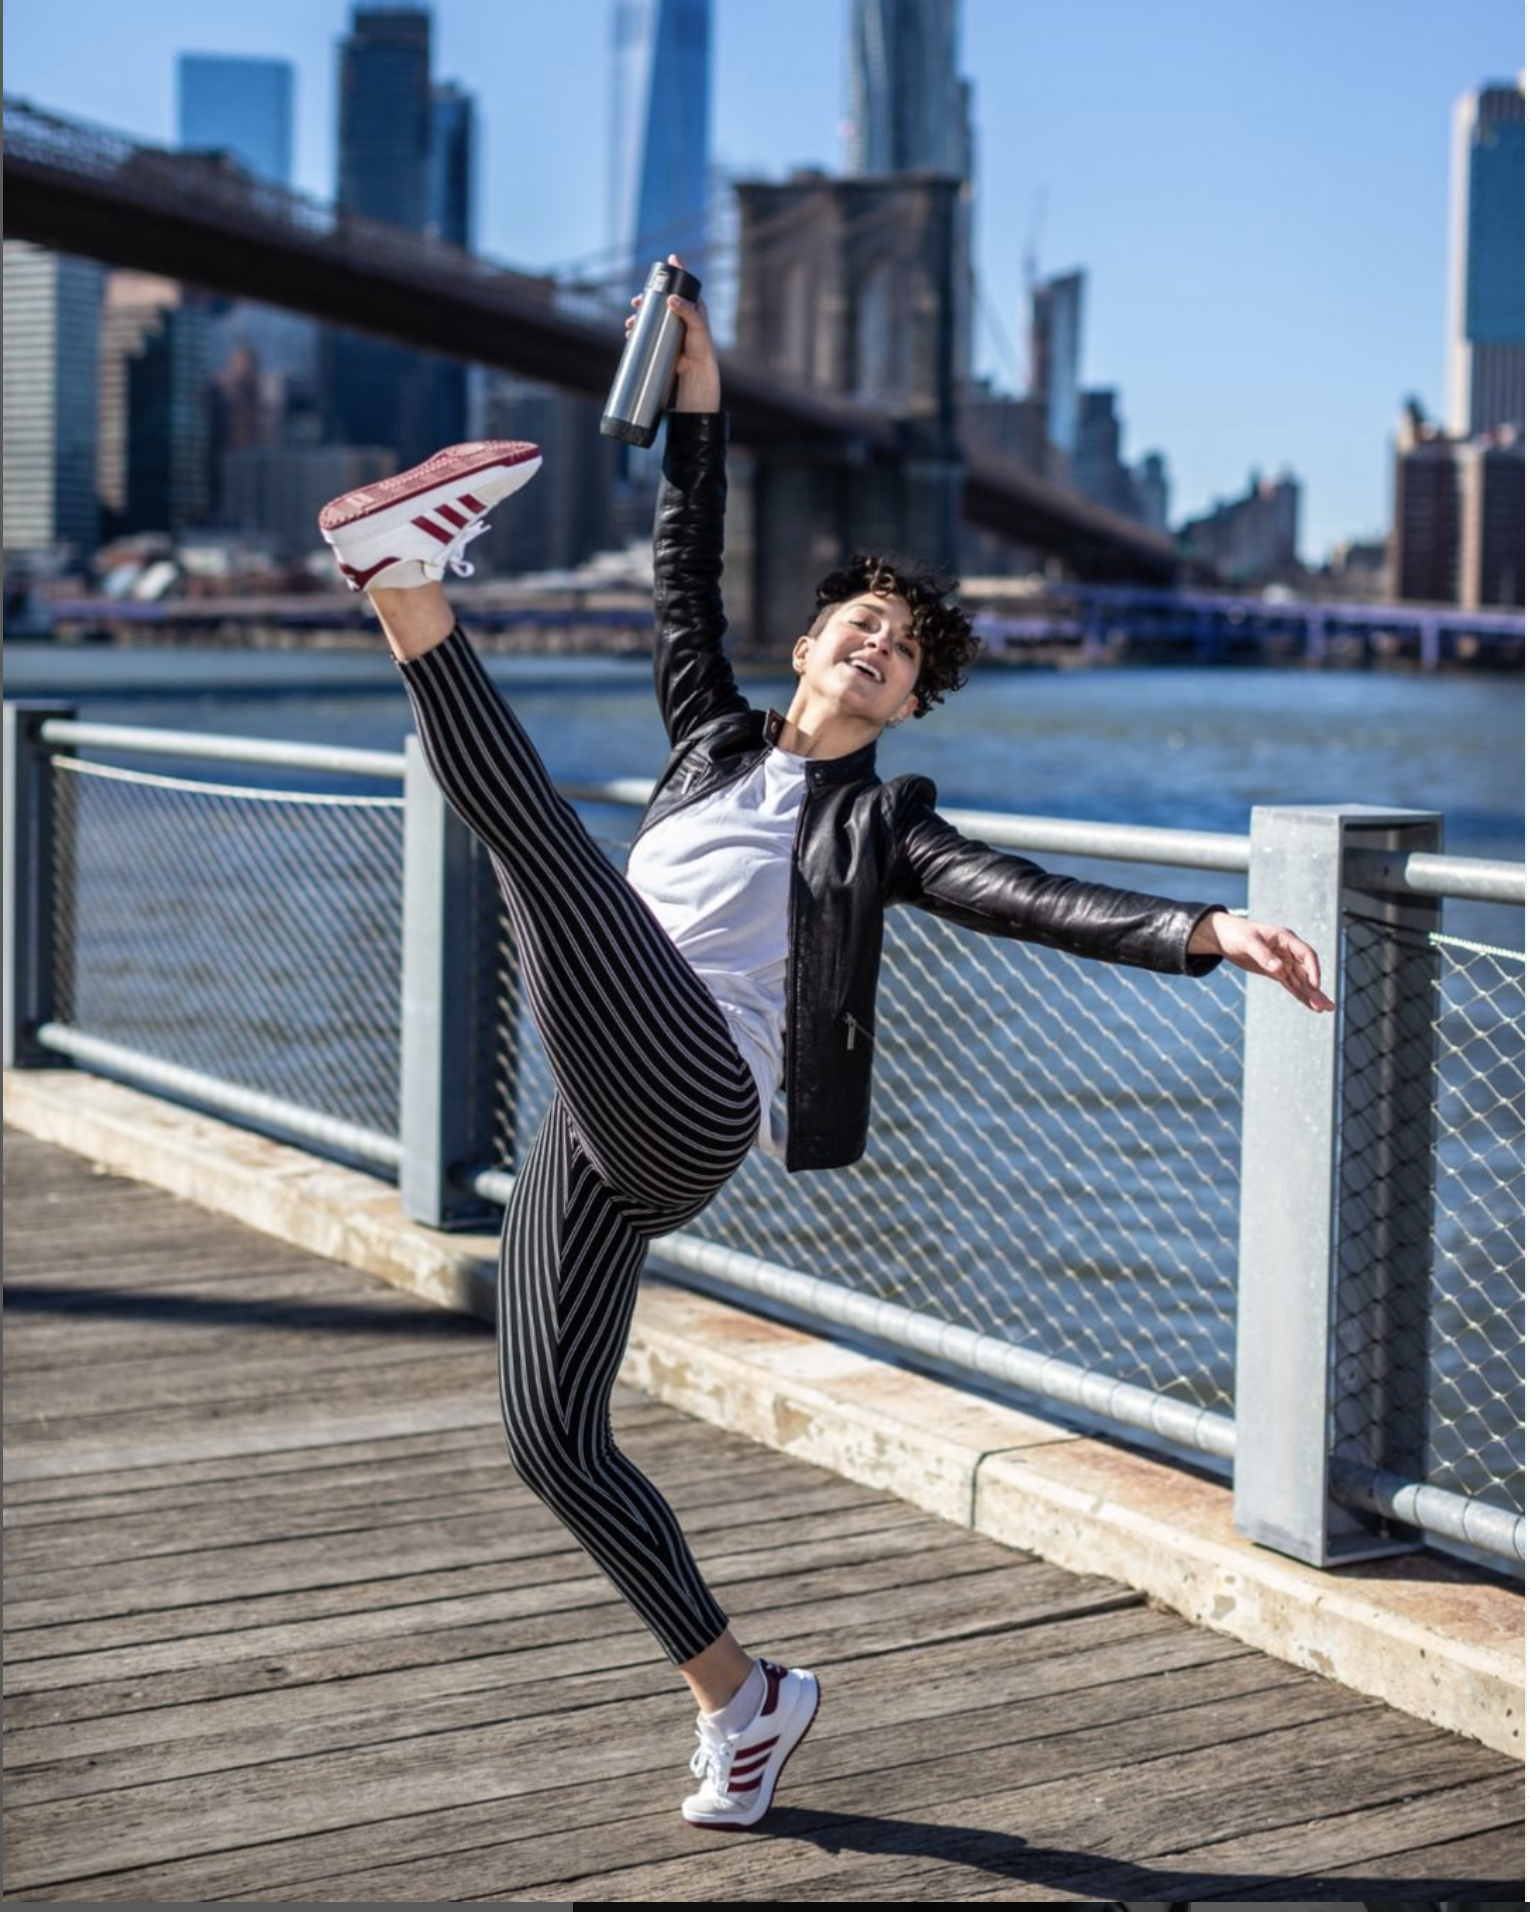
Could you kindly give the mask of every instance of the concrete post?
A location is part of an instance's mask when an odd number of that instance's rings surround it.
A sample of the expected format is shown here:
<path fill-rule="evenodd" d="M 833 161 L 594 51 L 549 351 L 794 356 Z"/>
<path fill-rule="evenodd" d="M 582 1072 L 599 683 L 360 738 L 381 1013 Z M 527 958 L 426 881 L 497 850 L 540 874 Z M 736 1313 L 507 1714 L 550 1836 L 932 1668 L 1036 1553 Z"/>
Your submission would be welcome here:
<path fill-rule="evenodd" d="M 480 931 L 485 887 L 492 884 L 487 861 L 469 831 L 450 810 L 427 765 L 417 736 L 405 743 L 405 828 L 400 1089 L 400 1197 L 408 1218 L 436 1228 L 489 1226 L 501 1211 L 469 1188 L 468 1175 L 494 1163 L 490 1100 L 494 1076 L 494 963 L 485 960 Z"/>
<path fill-rule="evenodd" d="M 71 846 L 63 840 L 67 817 L 56 802 L 50 757 L 55 753 L 40 737 L 41 726 L 50 719 L 73 719 L 77 712 L 73 704 L 40 700 L 5 700 L 4 707 L 4 1017 L 3 1058 L 5 1067 L 67 1067 L 71 1059 L 37 1043 L 33 1033 L 39 1025 L 56 1019 L 61 986 L 68 980 L 59 971 L 55 941 L 56 884 L 73 870 Z"/>
<path fill-rule="evenodd" d="M 1247 1000 L 1238 1299 L 1236 1528 L 1257 1541 L 1318 1566 L 1402 1550 L 1415 1543 L 1384 1522 L 1337 1505 L 1328 1486 L 1331 1459 L 1404 1471 L 1420 1445 L 1432 1191 L 1433 1022 L 1436 958 L 1423 933 L 1438 923 L 1438 901 L 1367 887 L 1356 876 L 1368 851 L 1437 851 L 1442 831 L 1438 814 L 1357 806 L 1253 809 L 1248 908 L 1252 919 L 1291 927 L 1315 948 L 1336 1014 L 1316 1016 L 1275 987 L 1250 987 Z"/>

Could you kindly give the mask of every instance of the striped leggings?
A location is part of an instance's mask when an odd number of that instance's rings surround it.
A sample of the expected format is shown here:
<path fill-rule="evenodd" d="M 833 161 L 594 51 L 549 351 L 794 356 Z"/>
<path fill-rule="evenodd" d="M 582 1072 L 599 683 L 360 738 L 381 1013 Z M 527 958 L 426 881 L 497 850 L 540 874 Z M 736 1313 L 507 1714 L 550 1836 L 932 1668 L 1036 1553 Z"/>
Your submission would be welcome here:
<path fill-rule="evenodd" d="M 554 1076 L 554 1097 L 519 1173 L 505 1216 L 499 1256 L 497 1349 L 500 1399 L 511 1462 L 527 1486 L 563 1521 L 678 1664 L 696 1656 L 728 1627 L 664 1497 L 613 1441 L 608 1406 L 633 1316 L 646 1239 L 680 1227 L 698 1214 L 741 1165 L 759 1129 L 759 1094 L 715 1000 L 641 898 L 553 787 L 540 757 L 459 626 L 440 645 L 400 665 L 425 758 L 449 805 L 487 847 L 511 921 L 529 1004 Z"/>

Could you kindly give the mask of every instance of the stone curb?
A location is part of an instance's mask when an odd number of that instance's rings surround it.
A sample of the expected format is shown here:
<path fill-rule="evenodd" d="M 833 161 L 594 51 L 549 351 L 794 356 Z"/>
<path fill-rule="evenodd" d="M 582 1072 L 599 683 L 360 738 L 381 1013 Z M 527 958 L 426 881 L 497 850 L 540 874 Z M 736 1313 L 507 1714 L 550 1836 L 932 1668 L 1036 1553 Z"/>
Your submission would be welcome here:
<path fill-rule="evenodd" d="M 1232 1529 L 1232 1493 L 1223 1483 L 959 1389 L 650 1275 L 642 1285 L 620 1379 L 672 1406 L 1073 1570 L 1118 1579 L 1193 1621 L 1516 1758 L 1523 1758 L 1523 1606 L 1517 1590 L 1481 1580 L 1470 1567 L 1435 1555 L 1405 1555 L 1321 1572 L 1249 1542 Z M 4 1072 L 4 1119 L 27 1132 L 313 1253 L 365 1270 L 438 1304 L 494 1319 L 496 1239 L 492 1235 L 437 1233 L 404 1219 L 394 1186 L 77 1069 Z"/>

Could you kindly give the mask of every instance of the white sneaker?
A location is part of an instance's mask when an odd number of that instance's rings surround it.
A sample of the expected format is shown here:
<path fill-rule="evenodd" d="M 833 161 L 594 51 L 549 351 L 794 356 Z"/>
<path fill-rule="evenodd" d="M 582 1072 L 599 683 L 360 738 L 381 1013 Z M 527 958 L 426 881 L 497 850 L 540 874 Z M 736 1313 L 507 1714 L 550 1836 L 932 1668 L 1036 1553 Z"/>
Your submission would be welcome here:
<path fill-rule="evenodd" d="M 721 1733 L 702 1716 L 697 1721 L 698 1746 L 691 1759 L 691 1771 L 703 1781 L 699 1790 L 683 1800 L 682 1813 L 688 1823 L 709 1829 L 730 1830 L 751 1828 L 768 1812 L 782 1768 L 814 1722 L 821 1698 L 818 1679 L 812 1672 L 760 1659 L 766 1682 L 766 1696 L 753 1720 L 738 1732 Z"/>
<path fill-rule="evenodd" d="M 351 589 L 359 591 L 375 586 L 401 589 L 441 580 L 448 565 L 459 576 L 471 575 L 473 566 L 461 555 L 466 544 L 487 529 L 487 513 L 496 502 L 524 486 L 542 466 L 539 447 L 521 441 L 485 441 L 452 446 L 397 476 L 348 492 L 323 508 L 317 523 Z"/>

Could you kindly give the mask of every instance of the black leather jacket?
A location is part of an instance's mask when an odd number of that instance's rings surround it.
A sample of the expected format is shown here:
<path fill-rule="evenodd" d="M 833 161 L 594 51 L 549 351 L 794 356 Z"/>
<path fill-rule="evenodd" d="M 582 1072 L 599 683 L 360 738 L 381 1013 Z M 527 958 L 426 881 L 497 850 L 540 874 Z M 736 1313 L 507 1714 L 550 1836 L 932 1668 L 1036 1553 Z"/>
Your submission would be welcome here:
<path fill-rule="evenodd" d="M 1047 873 L 1028 860 L 965 837 L 935 812 L 936 786 L 925 776 L 877 777 L 874 741 L 844 757 L 809 760 L 793 852 L 784 1031 L 788 1171 L 852 1164 L 864 1153 L 869 1123 L 876 996 L 886 907 L 906 902 L 977 931 L 1043 944 L 1082 956 L 1174 973 L 1205 974 L 1223 958 L 1186 955 L 1194 925 L 1216 905 L 1180 902 Z M 727 415 L 671 412 L 654 534 L 655 682 L 672 749 L 635 834 L 640 835 L 673 810 L 749 773 L 779 736 L 784 717 L 749 705 L 721 648 L 726 627 L 721 592 Z"/>

